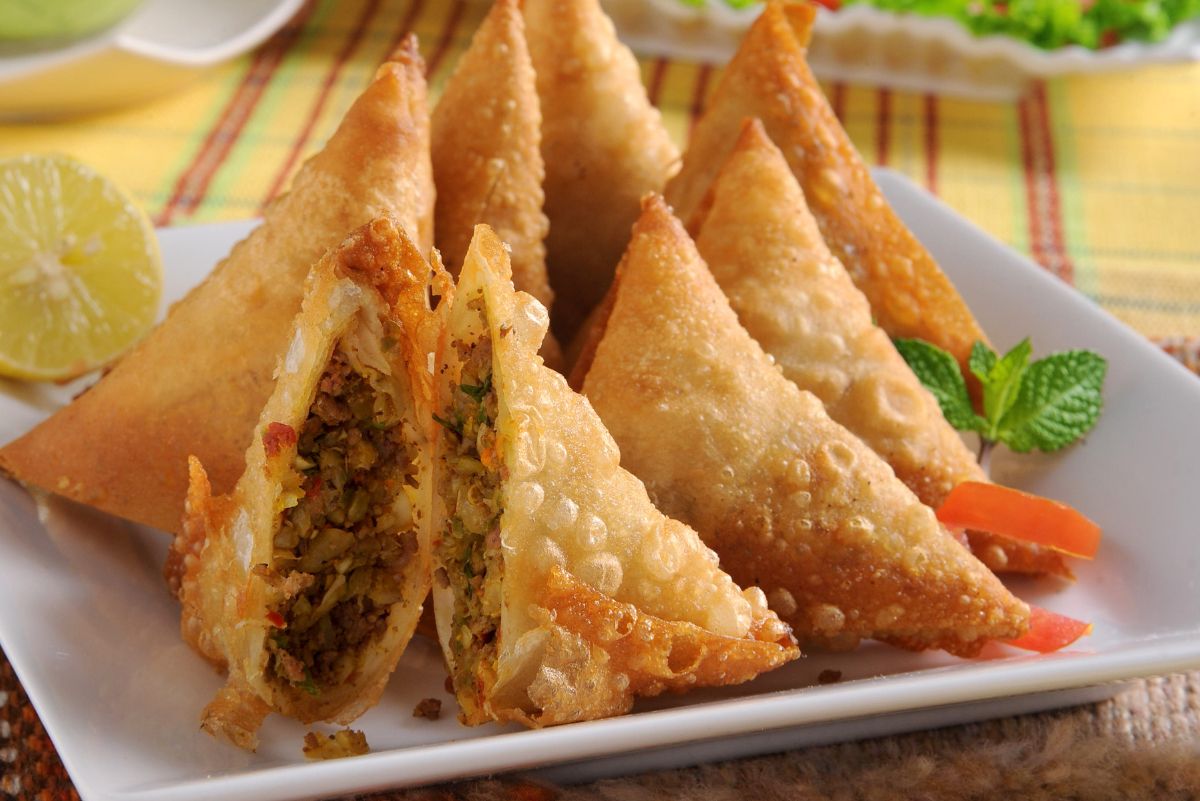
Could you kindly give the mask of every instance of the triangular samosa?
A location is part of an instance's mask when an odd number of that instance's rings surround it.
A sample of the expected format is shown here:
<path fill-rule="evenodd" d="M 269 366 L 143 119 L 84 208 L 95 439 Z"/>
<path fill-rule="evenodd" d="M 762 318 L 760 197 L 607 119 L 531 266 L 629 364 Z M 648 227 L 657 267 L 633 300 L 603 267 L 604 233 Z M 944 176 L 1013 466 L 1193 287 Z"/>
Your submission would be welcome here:
<path fill-rule="evenodd" d="M 545 167 L 541 156 L 541 117 L 535 76 L 525 37 L 523 19 L 517 0 L 497 0 L 477 31 L 444 88 L 431 119 L 432 160 L 437 194 L 435 214 L 436 243 L 451 273 L 457 276 L 477 224 L 488 224 L 511 249 L 513 279 L 516 289 L 530 293 L 549 309 L 554 301 L 546 269 L 545 239 L 550 225 L 543 211 Z M 549 336 L 543 346 L 543 355 L 553 367 L 561 367 L 561 354 L 557 342 Z"/>
<path fill-rule="evenodd" d="M 486 225 L 479 227 L 463 268 L 437 361 L 435 406 L 442 431 L 435 439 L 434 600 L 439 635 L 465 723 L 476 724 L 495 718 L 543 726 L 628 712 L 634 698 L 702 686 L 740 683 L 798 656 L 794 641 L 757 589 L 743 591 L 719 568 L 717 558 L 692 530 L 655 510 L 642 483 L 620 466 L 618 449 L 587 402 L 535 356 L 548 325 L 546 310 L 530 296 L 513 291 L 505 248 Z"/>
<path fill-rule="evenodd" d="M 303 280 L 310 267 L 351 230 L 382 214 L 395 217 L 424 253 L 432 244 L 433 191 L 424 67 L 411 37 L 379 70 L 325 146 L 298 171 L 291 190 L 267 207 L 262 225 L 235 248 L 210 276 L 170 310 L 168 317 L 91 388 L 19 440 L 0 450 L 0 469 L 19 480 L 135 521 L 173 532 L 179 527 L 188 481 L 187 456 L 196 454 L 204 463 L 216 492 L 228 492 L 242 473 L 246 448 L 259 413 L 272 390 L 272 370 L 287 344 L 290 325 L 300 308 Z"/>
<path fill-rule="evenodd" d="M 778 144 L 801 185 L 825 239 L 869 301 L 880 326 L 892 337 L 916 337 L 930 342 L 952 353 L 965 369 L 972 343 L 987 339 L 965 303 L 933 259 L 892 210 L 838 120 L 807 65 L 805 53 L 815 12 L 813 6 L 770 1 L 746 34 L 734 58 L 722 74 L 705 111 L 693 131 L 680 173 L 667 186 L 666 197 L 683 220 L 689 220 L 733 146 L 745 117 L 760 117 L 771 139 Z"/>
<path fill-rule="evenodd" d="M 1027 629 L 1030 610 L 945 529 L 871 449 L 827 416 L 819 400 L 783 377 L 767 353 L 746 333 L 682 227 L 659 197 L 648 199 L 614 283 L 612 308 L 583 386 L 585 393 L 621 448 L 624 463 L 643 480 L 660 509 L 694 527 L 721 558 L 721 564 L 738 583 L 763 588 L 775 612 L 792 625 L 798 639 L 836 648 L 852 647 L 861 637 L 878 639 L 911 649 L 941 648 L 959 655 L 974 655 L 988 640 L 1018 637 Z"/>
<path fill-rule="evenodd" d="M 432 376 L 427 365 L 440 333 L 440 322 L 427 303 L 431 269 L 394 222 L 381 217 L 360 229 L 312 268 L 277 379 L 246 452 L 246 469 L 230 496 L 213 497 L 202 463 L 193 457 L 185 523 L 168 558 L 166 574 L 182 603 L 182 633 L 189 644 L 228 673 L 228 683 L 203 712 L 202 728 L 252 750 L 263 718 L 272 709 L 308 723 L 321 719 L 348 724 L 376 701 L 415 628 L 428 590 L 430 573 Z M 450 278 L 442 273 L 443 293 Z"/>
<path fill-rule="evenodd" d="M 689 227 L 699 232 L 695 244 L 744 327 L 777 362 L 786 377 L 822 400 L 829 415 L 876 451 L 923 503 L 937 509 L 955 486 L 964 481 L 988 481 L 986 476 L 954 428 L 945 420 L 936 400 L 920 383 L 881 328 L 873 323 L 870 305 L 825 243 L 783 155 L 767 136 L 759 120 L 746 121 L 736 145 Z M 1068 574 L 1060 554 L 1033 544 L 974 532 L 970 536 L 972 551 L 993 570 Z"/>
<path fill-rule="evenodd" d="M 546 165 L 545 208 L 551 224 L 547 244 L 550 277 L 556 296 L 553 312 L 554 331 L 566 343 L 606 291 L 628 239 L 630 227 L 638 215 L 640 196 L 649 191 L 660 191 L 678 165 L 679 153 L 663 124 L 660 113 L 649 102 L 635 57 L 618 39 L 612 23 L 595 0 L 523 0 L 527 36 L 536 73 L 543 120 L 542 151 Z"/>

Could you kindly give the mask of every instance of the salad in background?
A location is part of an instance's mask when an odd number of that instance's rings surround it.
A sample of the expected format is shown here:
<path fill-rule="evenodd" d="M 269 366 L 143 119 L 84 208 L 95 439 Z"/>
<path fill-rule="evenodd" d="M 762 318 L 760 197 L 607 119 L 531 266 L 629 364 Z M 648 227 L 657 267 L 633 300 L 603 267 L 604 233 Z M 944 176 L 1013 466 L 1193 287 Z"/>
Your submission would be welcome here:
<path fill-rule="evenodd" d="M 1166 38 L 1173 28 L 1180 23 L 1200 16 L 1200 0 L 814 0 L 830 10 L 856 5 L 865 5 L 887 11 L 950 18 L 960 23 L 976 36 L 999 34 L 1022 40 L 1042 49 L 1051 50 L 1070 45 L 1078 45 L 1095 50 L 1113 46 L 1126 41 L 1156 42 Z M 756 5 L 756 0 L 722 0 L 726 5 L 736 10 Z M 705 5 L 705 0 L 678 0 L 687 5 L 698 7 Z"/>

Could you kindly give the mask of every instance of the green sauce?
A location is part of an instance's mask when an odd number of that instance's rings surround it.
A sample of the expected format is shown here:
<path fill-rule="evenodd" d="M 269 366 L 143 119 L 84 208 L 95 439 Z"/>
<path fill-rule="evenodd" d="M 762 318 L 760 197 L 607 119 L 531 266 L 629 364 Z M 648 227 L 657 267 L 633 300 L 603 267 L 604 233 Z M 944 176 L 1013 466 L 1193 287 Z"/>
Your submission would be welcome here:
<path fill-rule="evenodd" d="M 141 0 L 1 0 L 0 5 L 0 42 L 23 42 L 47 39 L 73 39 L 98 31 L 116 23 L 140 4 Z"/>

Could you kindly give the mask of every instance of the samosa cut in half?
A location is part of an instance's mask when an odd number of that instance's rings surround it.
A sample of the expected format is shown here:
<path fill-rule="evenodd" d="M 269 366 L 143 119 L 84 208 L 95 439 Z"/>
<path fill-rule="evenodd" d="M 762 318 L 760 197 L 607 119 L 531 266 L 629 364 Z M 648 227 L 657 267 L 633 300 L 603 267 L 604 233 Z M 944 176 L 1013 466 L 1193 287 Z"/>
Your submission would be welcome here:
<path fill-rule="evenodd" d="M 946 421 L 936 399 L 920 383 L 883 330 L 874 324 L 869 304 L 826 244 L 784 157 L 757 120 L 747 120 L 733 150 L 692 221 L 698 249 L 746 330 L 776 361 L 786 377 L 821 400 L 830 416 L 877 452 L 922 502 L 937 510 L 954 488 L 964 481 L 987 482 L 987 476 L 953 427 Z M 968 533 L 971 549 L 991 570 L 1070 575 L 1061 554 L 1038 545 L 989 534 Z"/>
<path fill-rule="evenodd" d="M 535 727 L 627 713 L 636 696 L 743 682 L 799 656 L 793 638 L 757 589 L 741 590 L 719 567 L 717 558 L 691 529 L 655 510 L 642 483 L 621 467 L 618 449 L 587 402 L 536 357 L 548 324 L 546 311 L 532 296 L 512 290 L 507 252 L 491 230 L 480 225 L 460 276 L 436 367 L 435 498 L 433 595 L 438 632 L 465 724 L 508 719 Z"/>
<path fill-rule="evenodd" d="M 185 641 L 228 674 L 228 682 L 202 713 L 202 728 L 243 748 L 255 749 L 261 721 L 272 710 L 307 723 L 316 721 L 351 722 L 376 701 L 414 631 L 428 590 L 430 573 L 432 376 L 428 366 L 440 332 L 440 319 L 428 306 L 431 278 L 444 298 L 452 291 L 448 274 L 437 276 L 395 222 L 382 217 L 364 225 L 316 265 L 305 283 L 302 309 L 291 328 L 274 387 L 246 450 L 246 468 L 230 496 L 213 496 L 202 462 L 191 458 L 186 518 L 164 570 L 182 605 L 181 628 Z"/>
<path fill-rule="evenodd" d="M 23 482 L 164 531 L 178 531 L 188 485 L 188 456 L 199 456 L 217 493 L 228 492 L 243 472 L 245 451 L 260 413 L 273 389 L 272 373 L 289 340 L 292 321 L 300 309 L 304 279 L 312 265 L 350 231 L 378 216 L 393 216 L 424 253 L 432 244 L 433 191 L 424 67 L 412 37 L 380 69 L 324 147 L 300 168 L 289 192 L 270 203 L 262 222 L 205 280 L 171 309 L 166 319 L 92 387 L 20 439 L 0 449 L 0 470 Z"/>
<path fill-rule="evenodd" d="M 598 0 L 523 0 L 526 32 L 537 80 L 542 116 L 542 151 L 546 165 L 545 210 L 551 224 L 547 242 L 549 277 L 557 297 L 552 312 L 554 330 L 561 342 L 568 343 L 585 318 L 604 295 L 623 252 L 643 193 L 660 190 L 678 167 L 679 154 L 657 111 L 648 99 L 634 54 L 617 39 L 613 23 L 603 11 Z"/>
<path fill-rule="evenodd" d="M 457 276 L 477 224 L 488 224 L 510 248 L 513 279 L 516 289 L 530 293 L 549 309 L 554 299 L 547 274 L 545 244 L 549 223 L 543 209 L 545 168 L 540 150 L 542 122 L 535 75 L 526 41 L 524 22 L 517 0 L 497 0 L 477 31 L 444 88 L 431 119 L 432 160 L 437 196 L 435 210 L 436 243 L 451 274 Z M 543 346 L 543 356 L 552 367 L 561 367 L 561 354 L 557 342 L 549 336 Z"/>
<path fill-rule="evenodd" d="M 689 221 L 737 140 L 744 118 L 760 118 L 772 140 L 779 146 L 801 186 L 826 242 L 867 298 L 879 325 L 892 337 L 921 338 L 955 355 L 969 381 L 974 380 L 966 366 L 973 343 L 987 339 L 966 304 L 932 257 L 892 210 L 837 118 L 805 61 L 815 10 L 814 5 L 768 2 L 759 18 L 753 23 L 713 92 L 704 113 L 693 131 L 681 170 L 668 185 L 665 195 L 682 220 Z"/>
<path fill-rule="evenodd" d="M 997 578 L 945 529 L 873 451 L 827 415 L 819 399 L 788 381 L 742 326 L 684 230 L 660 197 L 648 199 L 616 278 L 608 319 L 582 387 L 621 449 L 624 464 L 644 481 L 660 510 L 693 526 L 720 557 L 721 565 L 740 586 L 760 586 L 778 615 L 791 625 L 799 641 L 841 650 L 869 637 L 914 650 L 939 648 L 961 656 L 975 655 L 988 640 L 1020 637 L 1029 627 L 1030 609 L 1007 591 Z"/>

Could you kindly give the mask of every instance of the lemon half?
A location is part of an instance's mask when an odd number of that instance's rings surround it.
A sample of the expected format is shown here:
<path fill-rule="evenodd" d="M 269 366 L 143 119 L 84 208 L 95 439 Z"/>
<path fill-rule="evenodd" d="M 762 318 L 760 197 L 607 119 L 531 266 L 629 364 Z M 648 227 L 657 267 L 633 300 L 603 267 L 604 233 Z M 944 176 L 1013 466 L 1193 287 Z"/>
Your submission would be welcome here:
<path fill-rule="evenodd" d="M 24 156 L 0 162 L 0 374 L 24 379 L 67 380 L 110 362 L 140 338 L 155 322 L 162 293 L 162 264 L 154 229 L 143 211 L 113 183 L 81 163 L 63 156 Z"/>

